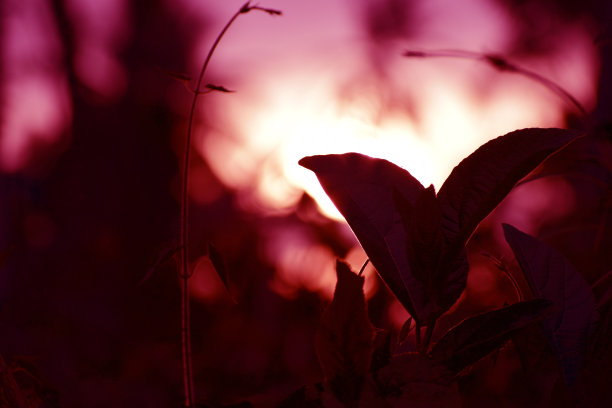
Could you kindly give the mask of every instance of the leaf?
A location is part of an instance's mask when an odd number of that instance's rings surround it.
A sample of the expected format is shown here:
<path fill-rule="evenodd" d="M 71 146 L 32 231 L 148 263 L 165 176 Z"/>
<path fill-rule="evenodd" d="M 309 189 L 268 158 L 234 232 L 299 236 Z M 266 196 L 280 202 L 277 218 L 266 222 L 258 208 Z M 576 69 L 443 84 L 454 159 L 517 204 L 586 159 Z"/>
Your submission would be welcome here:
<path fill-rule="evenodd" d="M 452 247 L 450 257 L 461 250 L 477 226 L 503 199 L 518 181 L 529 173 L 550 155 L 580 135 L 578 131 L 551 128 L 547 129 L 529 128 L 512 132 L 487 142 L 458 164 L 441 187 L 437 197 L 443 214 L 442 229 L 448 242 Z"/>
<path fill-rule="evenodd" d="M 29 407 L 23 393 L 14 377 L 12 369 L 5 362 L 0 354 L 0 406 L 4 407 L 29 408 Z"/>
<path fill-rule="evenodd" d="M 437 271 L 444 242 L 441 227 L 441 220 L 442 214 L 438 203 L 433 184 L 419 194 L 410 213 L 410 218 L 404 216 L 404 212 L 401 212 L 404 225 L 408 235 L 407 246 L 407 251 L 412 272 L 418 280 L 424 283 L 437 277 L 432 275 Z M 396 204 L 398 199 L 401 200 L 400 196 L 396 196 Z M 407 202 L 402 206 L 406 208 Z"/>
<path fill-rule="evenodd" d="M 374 329 L 369 320 L 363 289 L 364 278 L 353 273 L 345 263 L 337 261 L 336 268 L 338 279 L 332 302 L 322 316 L 321 323 L 315 337 L 315 348 L 323 373 L 335 396 L 343 403 L 350 403 L 358 400 L 364 376 L 369 371 L 373 348 Z"/>
<path fill-rule="evenodd" d="M 173 244 L 169 244 L 159 252 L 155 261 L 153 265 L 149 268 L 145 274 L 140 280 L 136 286 L 140 286 L 152 277 L 159 267 L 174 257 L 175 254 L 181 250 L 181 246 L 171 243 Z"/>
<path fill-rule="evenodd" d="M 253 6 L 249 8 L 252 10 L 259 10 L 264 12 L 270 15 L 275 16 L 280 16 L 282 15 L 282 11 L 276 9 L 260 7 L 261 6 Z"/>
<path fill-rule="evenodd" d="M 430 354 L 434 360 L 442 362 L 456 373 L 476 362 L 501 346 L 520 329 L 529 324 L 539 320 L 549 311 L 552 305 L 550 301 L 542 299 L 536 299 L 528 301 L 521 302 L 492 311 L 482 313 L 464 320 L 445 334 L 433 347 Z"/>
<path fill-rule="evenodd" d="M 465 288 L 469 266 L 465 251 L 449 254 L 441 227 L 442 215 L 433 185 L 420 192 L 413 205 L 399 194 L 394 194 L 394 201 L 397 209 L 400 213 L 407 236 L 406 247 L 411 273 L 422 285 L 423 297 L 428 302 L 420 306 L 427 313 L 422 321 L 427 325 L 432 325 L 434 321 L 454 304 Z"/>
<path fill-rule="evenodd" d="M 595 297 L 597 301 L 597 309 L 600 310 L 607 306 L 612 300 L 612 270 L 609 271 L 596 281 L 592 286 L 592 290 Z"/>
<path fill-rule="evenodd" d="M 232 295 L 229 285 L 229 274 L 223 257 L 219 251 L 209 241 L 208 246 L 208 256 L 225 288 L 227 292 L 235 303 L 236 302 Z"/>
<path fill-rule="evenodd" d="M 229 90 L 223 86 L 211 84 L 208 84 L 204 87 L 212 91 L 216 91 L 224 93 L 232 93 L 236 91 L 230 90 Z"/>
<path fill-rule="evenodd" d="M 561 365 L 565 381 L 570 385 L 574 383 L 579 373 L 585 357 L 589 336 L 597 319 L 596 302 L 590 287 L 586 281 L 564 257 L 553 248 L 541 241 L 520 231 L 511 225 L 503 224 L 504 234 L 516 257 L 530 287 L 535 295 L 549 300 L 553 303 L 555 308 L 553 314 L 542 321 L 542 329 L 551 342 Z"/>
<path fill-rule="evenodd" d="M 392 355 L 391 348 L 391 333 L 387 331 L 378 330 L 374 339 L 373 352 L 370 365 L 370 372 L 374 373 L 383 367 L 389 364 Z"/>
<path fill-rule="evenodd" d="M 398 340 L 400 344 L 404 342 L 411 331 L 412 329 L 411 325 L 412 327 L 413 318 L 409 317 L 404 323 L 401 328 L 399 333 Z"/>
<path fill-rule="evenodd" d="M 393 357 L 388 365 L 379 370 L 373 378 L 373 383 L 368 383 L 360 402 L 360 407 L 389 407 L 432 408 L 437 407 L 444 408 L 461 407 L 461 399 L 455 383 L 452 380 L 452 374 L 442 365 L 419 353 L 403 353 Z"/>
<path fill-rule="evenodd" d="M 325 391 L 323 383 L 318 383 L 307 385 L 301 387 L 280 402 L 276 407 L 279 408 L 320 408 L 324 407 L 322 399 L 323 400 Z"/>
<path fill-rule="evenodd" d="M 385 160 L 372 158 L 355 152 L 339 155 L 311 156 L 300 159 L 299 164 L 315 172 L 322 186 L 347 221 L 385 283 L 416 320 L 423 321 L 426 314 L 422 307 L 426 302 L 421 284 L 411 276 L 406 250 L 406 235 L 400 213 L 395 208 L 393 196 L 395 191 L 409 202 L 415 202 L 418 194 L 425 188 L 405 170 Z"/>

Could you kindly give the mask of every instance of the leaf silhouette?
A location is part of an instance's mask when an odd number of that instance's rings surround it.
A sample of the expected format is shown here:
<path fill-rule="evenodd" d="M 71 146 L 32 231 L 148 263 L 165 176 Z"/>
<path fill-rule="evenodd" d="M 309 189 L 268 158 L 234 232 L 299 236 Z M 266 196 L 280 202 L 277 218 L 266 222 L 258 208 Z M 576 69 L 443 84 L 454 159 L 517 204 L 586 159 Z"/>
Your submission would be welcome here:
<path fill-rule="evenodd" d="M 364 392 L 359 407 L 392 407 L 431 408 L 437 407 L 444 408 L 461 407 L 461 399 L 455 383 L 452 380 L 452 375 L 445 366 L 419 353 L 405 353 L 394 356 L 388 365 L 380 369 Z"/>
<path fill-rule="evenodd" d="M 450 256 L 461 250 L 477 226 L 503 199 L 518 181 L 538 166 L 543 160 L 578 136 L 580 132 L 576 131 L 552 128 L 528 128 L 512 132 L 487 142 L 458 164 L 441 187 L 437 197 L 443 214 L 442 228 L 447 240 L 452 247 Z"/>
<path fill-rule="evenodd" d="M 520 302 L 500 309 L 482 313 L 464 320 L 445 334 L 433 347 L 430 354 L 433 359 L 442 362 L 454 372 L 458 372 L 479 360 L 502 345 L 513 336 L 516 331 L 529 324 L 542 319 L 544 315 L 550 311 L 552 303 L 544 299 L 536 299 L 528 301 Z"/>
<path fill-rule="evenodd" d="M 335 396 L 344 403 L 353 403 L 358 400 L 364 377 L 369 369 L 373 350 L 374 330 L 369 319 L 363 289 L 364 278 L 353 273 L 345 263 L 337 261 L 336 268 L 338 279 L 332 302 L 322 316 L 321 323 L 315 337 L 315 348 L 323 373 Z"/>
<path fill-rule="evenodd" d="M 384 281 L 419 324 L 429 326 L 454 303 L 465 288 L 468 266 L 464 251 L 455 253 L 453 257 L 445 257 L 440 260 L 445 244 L 440 230 L 442 221 L 433 186 L 426 189 L 407 171 L 387 161 L 355 153 L 340 155 L 312 156 L 301 159 L 299 164 L 315 172 L 322 186 L 344 216 Z"/>
<path fill-rule="evenodd" d="M 313 156 L 304 158 L 298 163 L 315 172 L 322 186 L 344 216 L 384 281 L 420 325 L 432 326 L 439 316 L 448 310 L 463 292 L 467 278 L 468 265 L 464 246 L 476 227 L 499 203 L 518 181 L 540 164 L 544 159 L 579 135 L 579 132 L 560 129 L 523 129 L 505 135 L 486 143 L 465 159 L 454 169 L 436 197 L 433 185 L 426 189 L 406 171 L 387 161 L 353 153 L 341 155 Z"/>
<path fill-rule="evenodd" d="M 444 243 L 441 227 L 441 222 L 442 214 L 438 203 L 433 184 L 418 195 L 413 207 L 410 211 L 400 211 L 408 237 L 407 244 L 407 251 L 412 272 L 419 281 L 424 282 L 435 277 L 426 276 L 437 271 Z M 398 209 L 403 208 L 407 209 L 409 203 L 405 202 Z M 396 203 L 402 200 L 400 196 L 396 196 Z"/>
<path fill-rule="evenodd" d="M 219 85 L 210 84 L 206 84 L 205 88 L 206 88 L 212 91 L 216 91 L 224 93 L 231 93 L 236 92 Z"/>
<path fill-rule="evenodd" d="M 608 271 L 592 285 L 592 290 L 597 302 L 597 306 L 598 310 L 605 308 L 612 300 L 612 271 Z"/>
<path fill-rule="evenodd" d="M 412 317 L 409 317 L 404 323 L 401 328 L 398 337 L 398 341 L 400 344 L 404 342 L 408 336 L 412 329 L 412 325 L 413 319 Z"/>
<path fill-rule="evenodd" d="M 406 250 L 406 234 L 400 213 L 395 208 L 393 195 L 395 191 L 409 202 L 415 202 L 418 194 L 425 188 L 405 170 L 385 160 L 372 158 L 355 152 L 339 155 L 311 156 L 300 159 L 299 164 L 315 172 L 322 186 L 347 221 L 385 283 L 415 319 L 422 321 L 425 314 L 420 307 L 425 301 L 421 284 L 411 276 Z"/>
<path fill-rule="evenodd" d="M 516 257 L 531 289 L 535 295 L 552 301 L 555 307 L 553 314 L 542 321 L 542 329 L 551 342 L 562 368 L 565 381 L 570 385 L 575 382 L 583 362 L 587 348 L 588 337 L 597 318 L 596 304 L 594 296 L 588 283 L 562 255 L 545 243 L 507 224 L 503 224 L 504 234 Z"/>
<path fill-rule="evenodd" d="M 232 294 L 229 285 L 229 274 L 223 257 L 219 251 L 209 241 L 208 246 L 208 256 L 225 288 L 234 303 L 237 303 Z"/>

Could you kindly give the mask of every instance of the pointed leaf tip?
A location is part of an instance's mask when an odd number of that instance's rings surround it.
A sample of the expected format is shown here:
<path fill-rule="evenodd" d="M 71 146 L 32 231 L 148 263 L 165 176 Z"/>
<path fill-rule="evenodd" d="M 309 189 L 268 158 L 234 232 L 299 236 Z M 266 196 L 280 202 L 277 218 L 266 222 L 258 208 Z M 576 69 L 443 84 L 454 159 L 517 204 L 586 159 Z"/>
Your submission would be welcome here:
<path fill-rule="evenodd" d="M 213 265 L 216 272 L 223 284 L 227 292 L 231 298 L 234 303 L 237 303 L 236 299 L 234 298 L 230 289 L 229 282 L 229 273 L 224 259 L 221 253 L 209 242 L 207 248 L 208 246 L 208 256 L 210 260 Z"/>
<path fill-rule="evenodd" d="M 301 166 L 306 168 L 310 170 L 314 170 L 312 168 L 313 157 L 314 158 L 318 156 L 306 156 L 299 160 L 298 163 Z"/>
<path fill-rule="evenodd" d="M 410 276 L 408 260 L 405 255 L 406 247 L 406 234 L 402 225 L 401 216 L 395 207 L 393 196 L 395 189 L 409 202 L 414 202 L 419 193 L 424 187 L 409 172 L 386 160 L 374 158 L 356 153 L 307 156 L 299 161 L 300 165 L 315 172 L 323 188 L 346 220 L 360 242 L 375 268 L 387 285 L 415 318 L 423 321 L 427 320 L 428 311 L 423 310 L 428 306 L 420 283 Z"/>

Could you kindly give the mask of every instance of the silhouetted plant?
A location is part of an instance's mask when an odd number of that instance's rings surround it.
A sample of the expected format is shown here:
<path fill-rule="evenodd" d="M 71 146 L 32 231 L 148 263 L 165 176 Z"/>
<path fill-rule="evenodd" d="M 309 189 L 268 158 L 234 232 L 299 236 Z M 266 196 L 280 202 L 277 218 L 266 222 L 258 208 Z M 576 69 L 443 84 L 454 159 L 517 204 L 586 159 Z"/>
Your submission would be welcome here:
<path fill-rule="evenodd" d="M 195 402 L 191 350 L 191 334 L 190 311 L 189 280 L 193 273 L 189 266 L 189 178 L 191 143 L 193 125 L 198 98 L 202 94 L 213 92 L 221 92 L 226 93 L 233 92 L 220 85 L 206 84 L 202 90 L 203 80 L 213 54 L 226 32 L 238 17 L 253 10 L 259 10 L 271 15 L 281 15 L 280 11 L 251 4 L 248 0 L 232 16 L 217 36 L 207 54 L 197 79 L 195 87 L 191 90 L 193 94 L 188 121 L 183 160 L 181 196 L 180 229 L 179 249 L 180 253 L 181 301 L 181 336 L 183 367 L 183 377 L 185 397 L 185 406 L 190 408 Z M 225 271 L 219 269 L 222 264 L 221 254 L 209 245 L 210 257 L 224 284 L 228 284 Z M 181 74 L 172 74 L 174 78 L 186 84 L 192 79 L 188 76 Z"/>
<path fill-rule="evenodd" d="M 409 312 L 416 325 L 414 336 L 418 352 L 393 355 L 387 350 L 385 359 L 371 359 L 369 370 L 362 362 L 376 352 L 372 350 L 373 332 L 366 314 L 362 288 L 363 280 L 338 262 L 338 282 L 332 303 L 324 315 L 316 347 L 325 377 L 321 384 L 307 387 L 292 396 L 293 403 L 300 401 L 305 406 L 378 406 L 441 407 L 462 406 L 456 385 L 463 372 L 484 357 L 497 350 L 528 326 L 538 323 L 543 337 L 547 338 L 558 361 L 566 389 L 575 395 L 585 395 L 585 363 L 594 361 L 593 344 L 606 343 L 602 339 L 609 331 L 598 326 L 597 301 L 590 286 L 565 258 L 545 243 L 504 223 L 505 236 L 516 256 L 532 293 L 523 293 L 513 279 L 519 298 L 517 303 L 469 317 L 432 342 L 432 335 L 439 317 L 447 313 L 465 289 L 468 270 L 465 245 L 480 222 L 498 205 L 517 183 L 557 151 L 581 139 L 584 131 L 530 128 L 515 131 L 487 142 L 455 167 L 436 195 L 433 185 L 425 189 L 410 173 L 387 161 L 355 153 L 305 157 L 298 163 L 315 172 L 322 186 L 344 216 L 385 283 Z M 409 322 L 400 333 L 401 341 L 411 333 Z M 605 288 L 599 298 L 610 298 L 609 285 L 598 284 Z"/>

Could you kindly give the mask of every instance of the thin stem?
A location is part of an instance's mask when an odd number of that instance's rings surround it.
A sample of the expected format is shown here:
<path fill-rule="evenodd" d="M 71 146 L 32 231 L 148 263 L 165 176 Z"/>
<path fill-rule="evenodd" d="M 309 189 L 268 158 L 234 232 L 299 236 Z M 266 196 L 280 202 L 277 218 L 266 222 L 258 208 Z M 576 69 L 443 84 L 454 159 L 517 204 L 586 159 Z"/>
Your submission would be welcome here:
<path fill-rule="evenodd" d="M 522 292 L 518 283 L 506 267 L 504 262 L 500 259 L 495 258 L 494 256 L 490 254 L 485 252 L 481 252 L 481 256 L 482 255 L 486 257 L 494 263 L 495 267 L 499 270 L 503 272 L 506 277 L 511 283 L 514 289 L 516 295 L 519 302 L 523 300 Z"/>
<path fill-rule="evenodd" d="M 214 91 L 231 92 L 222 87 L 209 85 L 207 90 L 201 91 L 203 79 L 213 54 L 224 35 L 240 14 L 244 14 L 252 10 L 260 10 L 272 15 L 281 15 L 280 11 L 256 6 L 251 6 L 248 0 L 232 16 L 217 36 L 207 55 L 202 67 L 193 92 L 193 96 L 189 114 L 184 154 L 181 195 L 180 240 L 179 245 L 181 253 L 180 277 L 182 281 L 181 290 L 181 336 L 185 406 L 190 408 L 195 402 L 192 362 L 191 341 L 190 308 L 189 279 L 193 273 L 189 268 L 188 262 L 189 258 L 188 253 L 188 227 L 189 201 L 188 197 L 189 183 L 190 154 L 194 116 L 199 95 Z"/>
<path fill-rule="evenodd" d="M 416 348 L 419 352 L 421 348 L 421 326 L 419 322 L 415 320 L 415 336 Z"/>
<path fill-rule="evenodd" d="M 521 74 L 541 84 L 556 94 L 578 110 L 583 117 L 587 117 L 587 113 L 583 106 L 567 91 L 559 85 L 535 72 L 531 71 L 510 63 L 498 56 L 463 50 L 443 50 L 423 51 L 407 50 L 403 55 L 407 57 L 418 58 L 443 57 L 451 58 L 470 59 L 487 62 L 499 71 L 506 71 Z"/>
<path fill-rule="evenodd" d="M 370 261 L 370 259 L 368 258 L 363 265 L 360 270 L 358 274 L 358 276 L 362 276 L 362 274 L 369 263 Z"/>
<path fill-rule="evenodd" d="M 212 56 L 223 36 L 239 15 L 248 10 L 249 1 L 236 12 L 226 24 L 215 40 L 207 55 L 200 72 L 193 95 L 188 121 L 183 165 L 181 203 L 180 232 L 181 262 L 181 271 L 180 276 L 182 280 L 181 293 L 182 300 L 181 305 L 181 335 L 184 389 L 185 395 L 185 407 L 191 407 L 194 403 L 195 399 L 192 364 L 191 341 L 190 308 L 189 279 L 193 272 L 189 270 L 188 259 L 188 217 L 189 209 L 188 202 L 190 155 L 193 124 L 195 112 L 202 82 Z"/>

